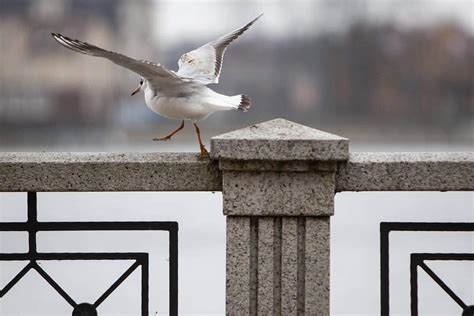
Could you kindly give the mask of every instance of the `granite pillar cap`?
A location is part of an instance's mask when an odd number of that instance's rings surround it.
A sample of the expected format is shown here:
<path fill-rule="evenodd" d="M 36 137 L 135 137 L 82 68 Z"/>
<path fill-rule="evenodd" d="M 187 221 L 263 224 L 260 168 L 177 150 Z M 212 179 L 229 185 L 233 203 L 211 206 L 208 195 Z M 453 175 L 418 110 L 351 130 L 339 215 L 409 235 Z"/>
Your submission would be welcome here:
<path fill-rule="evenodd" d="M 210 154 L 212 159 L 249 160 L 275 160 L 280 161 L 303 160 L 334 161 L 344 161 L 349 159 L 349 140 L 345 138 L 315 129 L 283 119 L 279 118 L 220 135 L 211 138 L 211 150 Z"/>

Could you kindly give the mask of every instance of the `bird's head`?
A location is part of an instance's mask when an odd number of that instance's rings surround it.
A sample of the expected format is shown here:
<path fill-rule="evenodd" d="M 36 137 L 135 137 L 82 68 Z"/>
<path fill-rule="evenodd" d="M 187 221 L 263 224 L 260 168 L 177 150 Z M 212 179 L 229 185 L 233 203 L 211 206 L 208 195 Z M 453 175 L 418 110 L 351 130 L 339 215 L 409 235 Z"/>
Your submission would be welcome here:
<path fill-rule="evenodd" d="M 132 96 L 138 93 L 142 88 L 144 84 L 144 80 L 145 79 L 141 78 L 139 83 L 139 87 L 132 92 L 131 94 Z"/>

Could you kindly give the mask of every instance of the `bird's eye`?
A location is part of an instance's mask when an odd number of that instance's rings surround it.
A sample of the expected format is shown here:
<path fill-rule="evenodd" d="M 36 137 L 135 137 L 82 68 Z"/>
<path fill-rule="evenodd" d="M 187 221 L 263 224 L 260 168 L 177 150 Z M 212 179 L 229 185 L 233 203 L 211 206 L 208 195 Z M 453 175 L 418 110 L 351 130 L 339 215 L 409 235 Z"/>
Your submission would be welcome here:
<path fill-rule="evenodd" d="M 143 83 L 143 79 L 140 80 L 140 85 L 144 84 Z"/>

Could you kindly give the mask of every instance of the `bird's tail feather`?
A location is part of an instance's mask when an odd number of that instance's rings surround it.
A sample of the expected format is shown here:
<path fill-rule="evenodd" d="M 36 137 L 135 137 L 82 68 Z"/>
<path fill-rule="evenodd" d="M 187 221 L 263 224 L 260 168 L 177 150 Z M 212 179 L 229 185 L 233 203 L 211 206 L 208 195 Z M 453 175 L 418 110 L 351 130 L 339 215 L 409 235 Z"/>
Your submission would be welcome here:
<path fill-rule="evenodd" d="M 247 95 L 241 94 L 242 95 L 237 95 L 228 97 L 227 101 L 229 105 L 231 105 L 233 109 L 237 109 L 241 111 L 246 112 L 250 109 L 251 105 L 251 100 Z"/>
<path fill-rule="evenodd" d="M 240 94 L 242 95 L 228 96 L 218 94 L 209 99 L 209 104 L 215 107 L 215 111 L 235 110 L 239 110 L 245 112 L 247 112 L 251 106 L 251 99 L 246 95 Z"/>
<path fill-rule="evenodd" d="M 240 95 L 241 99 L 239 104 L 238 109 L 244 112 L 246 112 L 250 109 L 251 105 L 251 99 L 246 95 Z"/>

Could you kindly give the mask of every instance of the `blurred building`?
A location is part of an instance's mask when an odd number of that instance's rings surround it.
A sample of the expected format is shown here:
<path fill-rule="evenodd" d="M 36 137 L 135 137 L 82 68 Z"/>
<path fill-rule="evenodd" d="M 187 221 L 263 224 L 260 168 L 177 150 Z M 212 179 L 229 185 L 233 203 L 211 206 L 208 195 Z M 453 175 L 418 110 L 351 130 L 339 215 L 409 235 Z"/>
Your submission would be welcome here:
<path fill-rule="evenodd" d="M 166 63 L 174 69 L 181 54 L 233 29 L 262 11 L 266 15 L 249 32 L 226 52 L 220 84 L 211 87 L 224 94 L 246 93 L 251 96 L 254 105 L 249 113 L 224 113 L 217 120 L 209 119 L 204 130 L 222 131 L 281 116 L 337 133 L 380 137 L 384 132 L 414 135 L 419 131 L 427 137 L 434 135 L 448 139 L 462 135 L 472 141 L 474 109 L 473 69 L 474 51 L 474 31 L 467 27 L 464 19 L 442 18 L 428 12 L 418 19 L 431 3 L 418 0 L 409 2 L 364 0 L 275 1 L 213 2 L 166 2 L 155 0 L 0 0 L 0 140 L 30 131 L 34 136 L 40 127 L 58 133 L 71 128 L 86 130 L 92 127 L 146 133 L 156 129 L 156 120 L 172 126 L 176 123 L 153 115 L 144 105 L 143 96 L 129 97 L 138 82 L 138 76 L 111 63 L 72 52 L 57 44 L 50 36 L 50 32 L 60 32 L 131 56 Z M 438 7 L 447 6 L 439 1 Z"/>
<path fill-rule="evenodd" d="M 123 80 L 117 80 L 117 70 L 113 65 L 96 60 L 85 60 L 83 56 L 72 52 L 68 53 L 51 38 L 50 32 L 60 32 L 72 37 L 86 40 L 112 50 L 131 51 L 139 46 L 141 54 L 151 54 L 149 45 L 144 46 L 139 42 L 150 37 L 149 27 L 152 19 L 150 7 L 152 3 L 148 1 L 106 0 L 97 1 L 70 0 L 2 0 L 0 6 L 0 57 L 1 70 L 0 75 L 0 124 L 46 124 L 58 119 L 65 124 L 85 124 L 104 120 L 117 102 L 132 86 L 122 89 Z"/>

